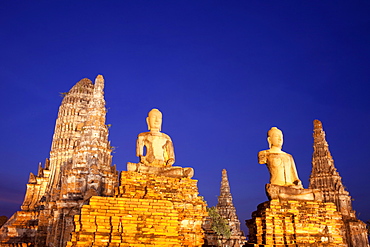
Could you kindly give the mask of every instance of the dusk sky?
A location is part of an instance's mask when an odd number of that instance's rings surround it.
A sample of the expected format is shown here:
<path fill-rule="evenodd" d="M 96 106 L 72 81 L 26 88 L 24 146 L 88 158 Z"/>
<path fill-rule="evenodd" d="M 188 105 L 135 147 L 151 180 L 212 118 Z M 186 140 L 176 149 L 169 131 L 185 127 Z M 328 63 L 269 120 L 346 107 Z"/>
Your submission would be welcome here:
<path fill-rule="evenodd" d="M 370 69 L 370 1 L 207 1 L 199 0 L 140 1 L 24 1 L 2 0 L 0 4 L 0 22 L 1 124 L 0 215 L 11 216 L 22 204 L 30 171 L 36 174 L 38 164 L 48 158 L 59 105 L 62 100 L 59 93 L 66 92 L 83 77 L 93 80 L 99 73 L 105 77 L 105 97 L 108 109 L 107 124 L 111 124 L 109 140 L 116 149 L 112 159 L 119 171 L 126 170 L 126 163 L 139 161 L 135 154 L 136 136 L 147 129 L 145 119 L 150 108 L 159 108 L 163 114 L 163 132 L 169 135 L 174 143 L 177 166 L 194 168 L 200 194 L 211 207 L 216 205 L 220 187 L 222 169 L 227 169 L 235 207 L 244 230 L 244 221 L 250 218 L 257 205 L 267 200 L 264 189 L 269 180 L 268 168 L 257 163 L 257 152 L 268 148 L 266 133 L 274 125 L 284 132 L 284 150 L 294 156 L 300 178 L 307 189 L 311 170 L 313 119 L 322 121 L 331 153 L 345 186 L 354 200 L 353 206 L 362 221 L 370 220 Z"/>

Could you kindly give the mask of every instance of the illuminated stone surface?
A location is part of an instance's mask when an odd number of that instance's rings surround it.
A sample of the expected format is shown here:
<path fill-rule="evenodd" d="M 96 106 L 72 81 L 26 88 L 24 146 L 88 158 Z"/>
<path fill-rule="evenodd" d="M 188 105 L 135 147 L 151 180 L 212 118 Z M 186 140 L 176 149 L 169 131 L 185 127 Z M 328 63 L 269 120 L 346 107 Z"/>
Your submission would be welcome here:
<path fill-rule="evenodd" d="M 312 162 L 312 170 L 309 189 L 316 195 L 318 190 L 321 195 L 319 200 L 308 198 L 310 200 L 305 200 L 299 197 L 299 200 L 288 199 L 280 196 L 282 191 L 286 194 L 287 190 L 278 191 L 284 184 L 268 184 L 266 188 L 277 186 L 278 190 L 274 192 L 278 197 L 272 198 L 271 191 L 267 191 L 270 201 L 265 202 L 258 205 L 257 211 L 252 213 L 252 219 L 246 221 L 249 231 L 249 243 L 261 246 L 335 246 L 362 247 L 368 247 L 367 234 L 365 224 L 357 219 L 351 205 L 351 199 L 348 192 L 344 188 L 341 178 L 336 170 L 326 141 L 324 132 L 320 121 L 314 120 L 314 150 Z M 282 138 L 276 135 L 270 147 L 277 146 L 279 151 L 282 144 Z M 276 164 L 283 164 L 284 159 L 274 157 Z M 268 160 L 267 156 L 262 156 L 263 159 Z M 289 181 L 294 183 L 294 179 Z M 283 181 L 281 178 L 277 181 Z"/>
<path fill-rule="evenodd" d="M 149 116 L 150 133 L 161 138 L 144 140 L 147 147 L 153 147 L 154 162 L 148 162 L 149 158 L 141 155 L 140 164 L 148 167 L 161 168 L 155 165 L 162 164 L 165 169 L 159 173 L 125 171 L 121 173 L 121 180 L 119 184 L 116 168 L 111 165 L 111 147 L 108 141 L 108 127 L 105 123 L 104 79 L 99 74 L 94 83 L 87 79 L 81 80 L 66 94 L 59 109 L 50 155 L 43 167 L 39 164 L 38 175 L 30 174 L 24 201 L 21 207 L 22 211 L 16 212 L 4 225 L 0 230 L 0 246 L 47 246 L 54 247 L 71 246 L 131 246 L 153 245 L 158 246 L 202 246 L 204 235 L 201 226 L 207 214 L 204 199 L 198 196 L 197 181 L 189 178 L 183 171 L 194 171 L 172 166 L 174 159 L 173 144 L 168 136 L 159 132 L 161 126 Z M 162 155 L 164 138 L 168 145 Z"/>
<path fill-rule="evenodd" d="M 115 167 L 111 165 L 111 149 L 108 139 L 108 129 L 105 123 L 106 113 L 104 95 L 104 78 L 98 74 L 94 84 L 88 79 L 81 79 L 65 96 L 59 109 L 50 154 L 50 159 L 46 160 L 44 168 L 39 164 L 38 175 L 30 174 L 30 176 L 24 201 L 21 207 L 22 211 L 16 212 L 0 230 L 0 241 L 4 247 L 8 243 L 28 243 L 37 246 L 64 246 L 70 238 L 70 233 L 74 230 L 73 216 L 79 213 L 82 206 L 92 195 L 113 196 L 114 190 L 118 183 L 118 174 Z"/>
<path fill-rule="evenodd" d="M 30 174 L 24 201 L 20 211 L 16 212 L 0 229 L 0 246 L 136 246 L 202 246 L 204 235 L 202 224 L 207 215 L 205 202 L 198 194 L 197 181 L 191 178 L 193 169 L 173 166 L 175 159 L 172 142 L 169 136 L 161 132 L 161 115 L 159 111 L 149 115 L 147 120 L 150 131 L 139 135 L 137 147 L 140 163 L 128 163 L 128 170 L 121 173 L 120 183 L 118 183 L 118 173 L 111 163 L 111 147 L 108 141 L 108 127 L 105 123 L 104 79 L 99 74 L 94 83 L 87 79 L 81 80 L 66 94 L 59 109 L 50 155 L 43 167 L 40 163 L 37 174 Z M 289 177 L 273 172 L 268 189 L 270 201 L 260 204 L 247 223 L 250 230 L 250 240 L 263 246 L 368 246 L 365 224 L 357 219 L 351 205 L 351 198 L 342 185 L 341 178 L 335 168 L 320 121 L 315 120 L 313 166 L 310 180 L 310 189 L 304 190 L 296 172 L 293 158 L 288 154 L 281 151 L 282 141 L 278 134 L 269 140 L 270 149 L 262 151 L 259 156 L 271 168 L 278 160 L 282 161 L 286 171 L 292 172 Z M 227 177 L 225 170 L 221 184 L 221 192 L 217 208 L 221 215 L 227 218 L 232 229 L 232 239 L 236 240 L 228 245 L 238 245 L 243 238 L 239 231 L 239 224 L 233 204 Z M 145 156 L 141 150 L 144 146 L 151 149 Z M 276 154 L 277 159 L 269 157 Z M 320 199 L 321 191 L 325 197 Z"/>
<path fill-rule="evenodd" d="M 275 200 L 271 200 L 258 205 L 258 209 L 252 215 L 252 219 L 246 221 L 249 228 L 249 242 L 264 246 L 313 246 L 317 247 L 326 246 L 347 246 L 344 242 L 341 230 L 344 227 L 341 215 L 336 209 L 336 204 L 311 201 Z"/>
<path fill-rule="evenodd" d="M 193 176 L 194 172 L 192 168 L 185 168 L 174 166 L 172 166 L 175 161 L 174 147 L 171 138 L 166 134 L 160 132 L 162 124 L 162 113 L 157 109 L 152 109 L 148 114 L 146 119 L 149 131 L 150 132 L 144 132 L 139 134 L 137 139 L 136 154 L 140 159 L 140 163 L 133 163 L 129 162 L 127 165 L 127 170 L 142 173 L 148 173 L 173 177 L 180 178 L 185 177 L 190 178 Z M 146 150 L 146 154 L 144 156 L 144 149 Z"/>
<path fill-rule="evenodd" d="M 67 246 L 99 246 L 103 243 L 112 246 L 202 246 L 204 235 L 201 226 L 204 219 L 207 215 L 206 210 L 206 205 L 202 197 L 198 196 L 197 181 L 187 178 L 175 178 L 151 174 L 144 174 L 135 172 L 123 171 L 121 175 L 120 185 L 116 191 L 115 198 L 99 197 L 92 197 L 88 205 L 83 206 L 81 214 L 75 216 L 76 231 L 72 235 L 72 239 Z"/>
<path fill-rule="evenodd" d="M 266 184 L 266 193 L 269 199 L 281 199 L 288 200 L 286 199 L 297 200 L 322 200 L 322 194 L 320 190 L 304 189 L 298 175 L 293 157 L 289 154 L 281 150 L 283 143 L 283 135 L 282 131 L 275 127 L 272 127 L 268 132 L 268 141 L 270 149 L 261 151 L 258 154 L 258 162 L 261 164 L 266 164 L 270 174 L 270 184 Z"/>
<path fill-rule="evenodd" d="M 366 225 L 365 223 L 357 219 L 355 211 L 352 208 L 352 198 L 346 190 L 342 183 L 342 179 L 334 165 L 334 161 L 331 155 L 325 136 L 325 132 L 323 131 L 322 124 L 319 120 L 314 120 L 314 131 L 313 135 L 314 139 L 314 150 L 312 160 L 312 171 L 311 171 L 309 188 L 316 189 L 320 189 L 323 193 L 323 202 L 331 202 L 335 204 L 338 210 L 342 215 L 345 227 L 343 231 L 343 235 L 348 246 L 353 247 L 365 247 L 369 246 L 368 241 Z"/>
<path fill-rule="evenodd" d="M 148 117 L 146 119 L 148 127 L 150 131 L 139 134 L 137 140 L 137 155 L 140 159 L 140 162 L 146 165 L 156 166 L 157 165 L 162 167 L 165 166 L 171 166 L 175 161 L 175 157 L 173 145 L 171 138 L 167 135 L 161 132 L 162 124 L 162 113 L 157 109 L 153 109 L 148 113 Z M 146 149 L 146 153 L 144 156 L 144 146 Z"/>

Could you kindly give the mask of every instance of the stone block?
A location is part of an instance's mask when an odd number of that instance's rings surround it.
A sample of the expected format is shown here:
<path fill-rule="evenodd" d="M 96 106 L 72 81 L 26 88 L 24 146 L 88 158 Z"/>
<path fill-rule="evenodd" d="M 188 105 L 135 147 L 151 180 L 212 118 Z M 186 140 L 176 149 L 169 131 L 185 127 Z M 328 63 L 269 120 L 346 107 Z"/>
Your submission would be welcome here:
<path fill-rule="evenodd" d="M 200 227 L 204 217 L 206 216 L 205 203 L 202 198 L 197 196 L 198 193 L 196 185 L 196 181 L 189 179 L 182 179 L 159 176 L 151 174 L 142 174 L 134 172 L 122 172 L 121 177 L 121 185 L 116 192 L 116 198 L 92 197 L 90 201 L 90 205 L 85 205 L 86 209 L 81 213 L 81 217 L 75 217 L 75 222 L 83 226 L 74 232 L 72 240 L 75 244 L 79 236 L 83 236 L 83 232 L 94 228 L 96 236 L 94 241 L 105 242 L 110 241 L 109 245 L 119 243 L 116 241 L 122 241 L 118 246 L 138 246 L 142 245 L 159 246 L 201 246 L 203 242 L 203 233 Z M 194 223 L 187 225 L 181 224 L 186 220 Z M 95 223 L 93 227 L 89 225 L 90 220 Z M 91 246 L 97 246 L 96 242 Z"/>
<path fill-rule="evenodd" d="M 340 214 L 335 209 L 335 205 L 318 202 L 296 201 L 284 201 L 272 200 L 258 206 L 258 211 L 252 214 L 253 218 L 250 225 L 250 231 L 255 234 L 249 237 L 257 244 L 262 245 L 287 246 L 291 244 L 296 244 L 299 246 L 303 246 L 321 242 L 321 238 L 332 240 L 324 245 L 327 246 L 346 246 L 343 241 L 340 230 L 343 226 L 343 221 L 340 220 Z"/>

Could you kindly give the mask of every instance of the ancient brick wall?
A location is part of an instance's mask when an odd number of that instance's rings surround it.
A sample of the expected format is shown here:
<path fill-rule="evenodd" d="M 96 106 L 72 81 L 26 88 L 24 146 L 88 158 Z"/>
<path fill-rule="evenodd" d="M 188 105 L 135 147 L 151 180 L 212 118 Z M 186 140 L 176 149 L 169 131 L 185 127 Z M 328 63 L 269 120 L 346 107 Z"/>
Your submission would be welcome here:
<path fill-rule="evenodd" d="M 111 246 L 202 246 L 204 235 L 201 226 L 206 214 L 206 205 L 202 197 L 198 196 L 197 181 L 189 178 L 177 178 L 122 171 L 121 176 L 121 182 L 116 192 L 115 198 L 93 196 L 89 204 L 82 207 L 81 215 L 75 215 L 75 230 L 72 234 L 72 239 L 66 246 L 100 246 L 109 244 Z"/>
<path fill-rule="evenodd" d="M 273 200 L 260 204 L 257 211 L 252 214 L 253 219 L 246 221 L 250 231 L 249 242 L 262 245 L 271 246 L 313 246 L 317 247 L 326 246 L 346 246 L 341 232 L 344 227 L 341 214 L 338 212 L 334 203 L 325 203 L 314 201 L 286 201 Z"/>

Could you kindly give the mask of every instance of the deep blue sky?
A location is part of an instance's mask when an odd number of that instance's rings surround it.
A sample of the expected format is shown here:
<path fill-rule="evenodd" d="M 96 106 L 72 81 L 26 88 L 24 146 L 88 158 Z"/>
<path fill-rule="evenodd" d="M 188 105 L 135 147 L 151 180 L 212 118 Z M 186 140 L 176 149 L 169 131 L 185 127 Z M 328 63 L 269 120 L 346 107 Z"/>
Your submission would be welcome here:
<path fill-rule="evenodd" d="M 370 78 L 369 74 L 370 54 L 370 1 L 152 1 L 17 1 L 5 0 L 0 2 L 0 24 L 1 122 L 0 213 L 9 216 L 17 210 L 22 202 L 30 172 L 37 173 L 37 164 L 48 158 L 58 108 L 62 99 L 58 93 L 67 91 L 79 80 L 86 77 L 92 80 L 101 73 L 106 81 L 105 93 L 108 109 L 107 124 L 111 124 L 110 139 L 116 148 L 114 162 L 120 170 L 126 170 L 126 161 L 135 162 L 135 144 L 137 134 L 146 131 L 145 117 L 150 108 L 159 108 L 163 113 L 163 131 L 172 137 L 175 147 L 176 165 L 195 168 L 195 179 L 199 180 L 199 191 L 211 207 L 217 203 L 222 169 L 227 168 L 234 201 L 242 226 L 260 202 L 266 201 L 264 186 L 269 178 L 267 168 L 257 163 L 257 152 L 267 148 L 266 133 L 270 127 L 276 126 L 283 130 L 285 139 L 284 150 L 294 156 L 300 177 L 306 188 L 311 169 L 312 141 L 312 120 L 317 119 L 322 121 L 336 166 L 354 200 L 354 208 L 363 220 L 370 220 L 369 178 L 370 170 Z"/>

